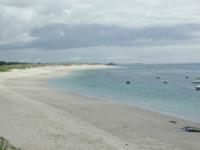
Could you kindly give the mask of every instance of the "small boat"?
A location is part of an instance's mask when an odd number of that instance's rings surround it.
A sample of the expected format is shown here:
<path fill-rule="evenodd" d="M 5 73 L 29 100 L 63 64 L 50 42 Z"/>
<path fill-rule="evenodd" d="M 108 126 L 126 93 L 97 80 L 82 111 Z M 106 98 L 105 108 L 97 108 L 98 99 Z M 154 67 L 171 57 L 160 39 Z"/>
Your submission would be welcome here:
<path fill-rule="evenodd" d="M 194 88 L 198 91 L 200 91 L 200 85 L 199 85 Z"/>
<path fill-rule="evenodd" d="M 190 82 L 193 84 L 200 84 L 200 80 L 197 80 L 195 81 Z"/>

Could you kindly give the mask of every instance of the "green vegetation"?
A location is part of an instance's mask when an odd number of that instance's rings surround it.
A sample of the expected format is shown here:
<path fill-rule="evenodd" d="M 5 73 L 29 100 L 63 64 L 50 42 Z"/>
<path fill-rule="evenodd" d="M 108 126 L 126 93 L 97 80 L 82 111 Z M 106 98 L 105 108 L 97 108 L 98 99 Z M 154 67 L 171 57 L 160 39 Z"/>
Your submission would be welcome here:
<path fill-rule="evenodd" d="M 4 64 L 0 65 L 0 72 L 5 72 L 9 71 L 13 69 L 27 69 L 40 66 L 44 66 L 41 64 Z"/>
<path fill-rule="evenodd" d="M 13 69 L 29 69 L 30 68 L 39 66 L 40 65 L 32 64 L 13 64 L 11 65 L 0 65 L 0 72 L 4 72 L 9 71 Z"/>
<path fill-rule="evenodd" d="M 10 144 L 9 141 L 2 137 L 0 137 L 0 150 L 22 150 L 19 148 L 17 148 Z"/>

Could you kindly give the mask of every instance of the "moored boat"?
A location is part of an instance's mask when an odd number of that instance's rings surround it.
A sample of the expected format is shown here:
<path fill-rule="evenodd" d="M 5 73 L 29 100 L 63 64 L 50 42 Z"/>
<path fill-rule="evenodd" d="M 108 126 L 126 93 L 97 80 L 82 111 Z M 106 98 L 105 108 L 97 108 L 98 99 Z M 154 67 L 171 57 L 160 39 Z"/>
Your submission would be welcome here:
<path fill-rule="evenodd" d="M 200 84 L 200 80 L 196 80 L 194 81 L 190 82 L 193 84 Z"/>
<path fill-rule="evenodd" d="M 200 90 L 200 85 L 199 85 L 194 88 L 198 91 Z"/>

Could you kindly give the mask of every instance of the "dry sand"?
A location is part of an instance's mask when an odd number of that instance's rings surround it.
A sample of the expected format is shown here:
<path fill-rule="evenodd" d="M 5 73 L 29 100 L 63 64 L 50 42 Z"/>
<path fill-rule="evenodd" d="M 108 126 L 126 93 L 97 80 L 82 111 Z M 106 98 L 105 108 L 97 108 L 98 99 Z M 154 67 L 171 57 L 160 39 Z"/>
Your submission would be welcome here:
<path fill-rule="evenodd" d="M 9 140 L 12 144 L 25 150 L 200 150 L 200 133 L 187 133 L 182 131 L 181 127 L 188 125 L 196 126 L 200 126 L 200 124 L 164 115 L 111 101 L 100 100 L 93 98 L 79 95 L 74 93 L 70 93 L 60 89 L 50 87 L 46 82 L 48 79 L 67 74 L 76 69 L 101 68 L 106 66 L 92 65 L 94 66 L 83 65 L 85 66 L 53 66 L 23 70 L 14 70 L 10 72 L 0 73 L 0 135 Z M 177 124 L 169 123 L 170 120 L 175 120 Z"/>

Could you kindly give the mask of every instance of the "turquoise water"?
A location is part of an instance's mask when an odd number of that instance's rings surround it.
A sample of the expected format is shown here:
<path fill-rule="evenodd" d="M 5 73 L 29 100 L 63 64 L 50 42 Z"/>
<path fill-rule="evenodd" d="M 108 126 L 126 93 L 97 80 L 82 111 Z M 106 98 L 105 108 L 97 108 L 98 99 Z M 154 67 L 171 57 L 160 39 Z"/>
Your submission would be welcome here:
<path fill-rule="evenodd" d="M 108 99 L 116 100 L 122 102 L 139 107 L 148 109 L 165 114 L 183 118 L 194 121 L 200 122 L 200 91 L 196 91 L 194 87 L 191 83 L 195 78 L 200 77 L 200 64 L 191 64 L 157 65 L 153 65 L 134 64 L 130 65 L 123 65 L 117 68 L 104 69 L 86 70 L 77 71 L 67 76 L 60 78 L 54 79 L 49 82 L 55 86 L 63 88 L 69 91 L 77 92 L 81 94 Z M 130 81 L 130 84 L 126 84 L 126 81 Z M 169 82 L 166 84 L 162 83 L 165 81 Z M 158 76 L 161 79 L 157 79 Z M 185 77 L 189 77 L 188 79 Z"/>

